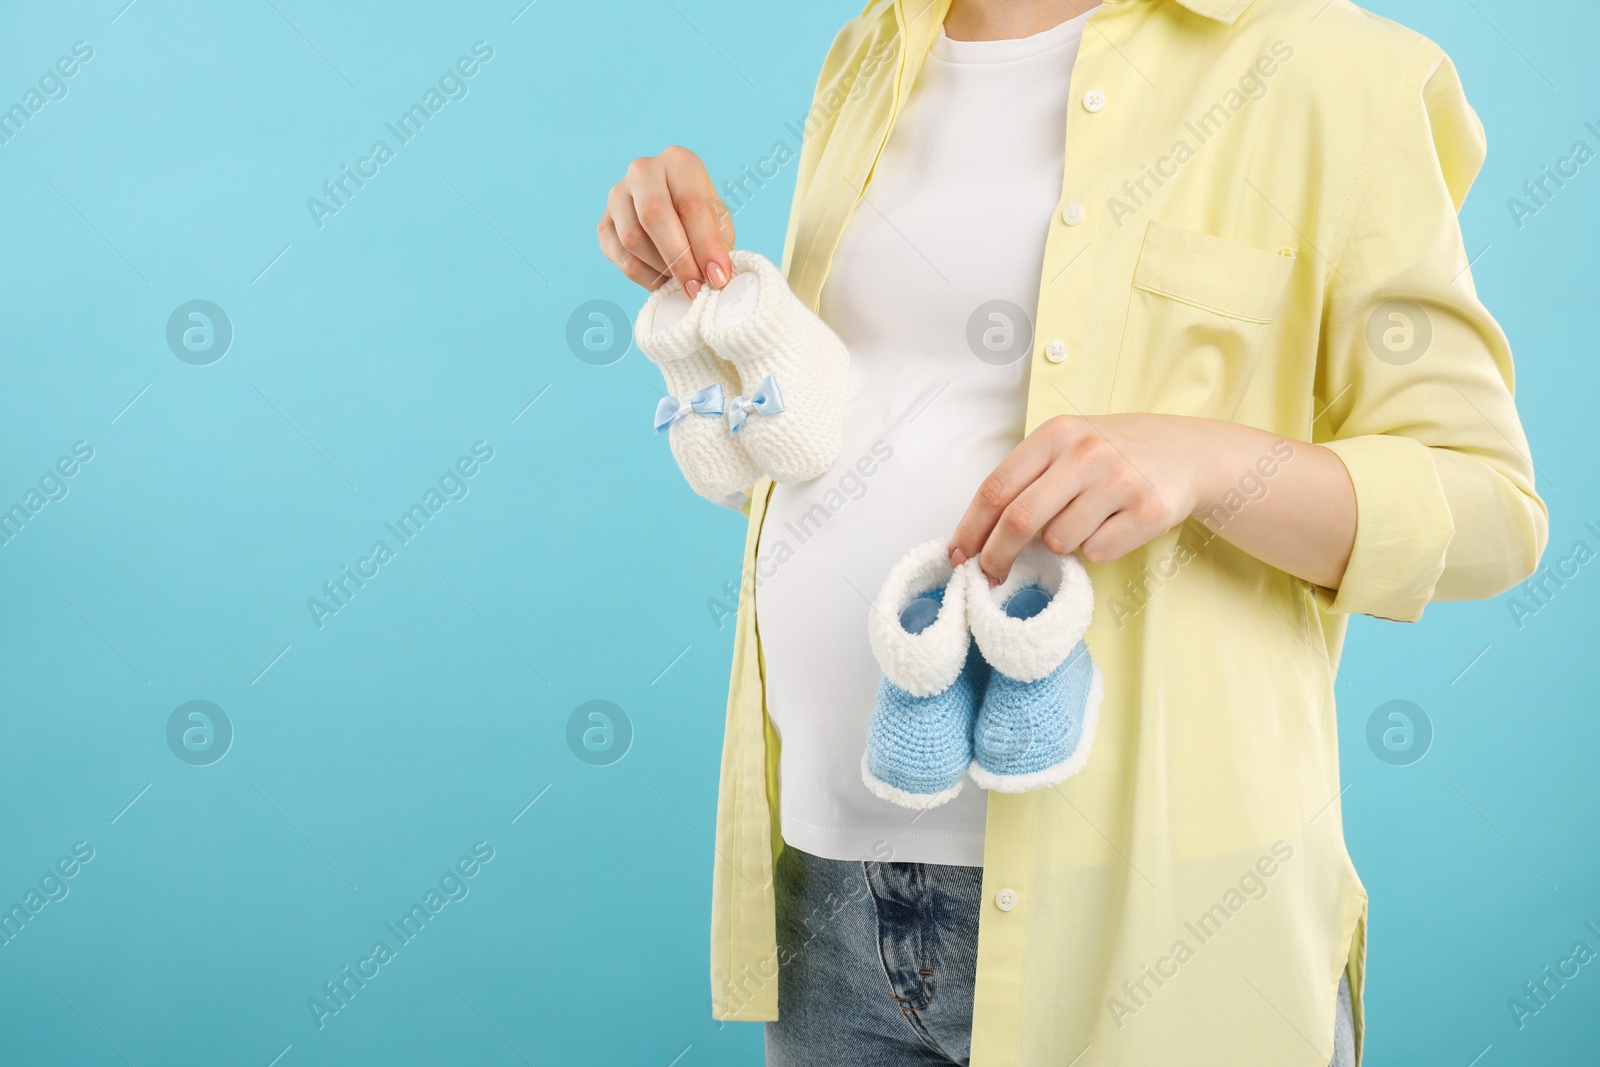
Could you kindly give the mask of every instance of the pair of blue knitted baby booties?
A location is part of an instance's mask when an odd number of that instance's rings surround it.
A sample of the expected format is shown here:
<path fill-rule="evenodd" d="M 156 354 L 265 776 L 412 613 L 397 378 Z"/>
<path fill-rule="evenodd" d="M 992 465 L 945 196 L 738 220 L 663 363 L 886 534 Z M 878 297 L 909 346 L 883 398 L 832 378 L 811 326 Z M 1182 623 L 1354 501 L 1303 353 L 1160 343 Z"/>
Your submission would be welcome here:
<path fill-rule="evenodd" d="M 1022 792 L 1054 786 L 1084 768 L 1093 739 L 1104 682 L 1083 641 L 1093 610 L 1093 591 L 1086 569 L 1076 555 L 1058 556 L 1036 540 L 1022 551 L 1004 582 L 991 588 L 976 559 L 952 568 L 947 542 L 941 539 L 914 549 L 892 569 L 870 612 L 870 644 L 883 673 L 862 762 L 863 780 L 873 795 L 908 808 L 929 809 L 954 799 L 968 776 L 981 788 L 1003 792 Z"/>

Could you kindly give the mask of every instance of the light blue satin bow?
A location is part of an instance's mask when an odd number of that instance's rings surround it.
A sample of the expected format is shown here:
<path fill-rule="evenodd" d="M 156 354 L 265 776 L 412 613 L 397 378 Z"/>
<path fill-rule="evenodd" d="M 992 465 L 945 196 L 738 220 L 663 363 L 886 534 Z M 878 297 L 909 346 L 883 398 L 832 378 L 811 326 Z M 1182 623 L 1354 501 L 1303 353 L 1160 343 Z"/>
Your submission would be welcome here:
<path fill-rule="evenodd" d="M 658 434 L 665 432 L 672 424 L 691 413 L 709 416 L 722 416 L 724 409 L 724 393 L 721 385 L 715 383 L 700 390 L 687 399 L 681 400 L 670 395 L 659 400 L 654 419 L 654 432 Z"/>
<path fill-rule="evenodd" d="M 768 374 L 758 385 L 750 397 L 734 396 L 727 404 L 727 420 L 730 433 L 738 434 L 744 422 L 750 414 L 775 415 L 785 411 L 781 395 L 774 377 Z"/>

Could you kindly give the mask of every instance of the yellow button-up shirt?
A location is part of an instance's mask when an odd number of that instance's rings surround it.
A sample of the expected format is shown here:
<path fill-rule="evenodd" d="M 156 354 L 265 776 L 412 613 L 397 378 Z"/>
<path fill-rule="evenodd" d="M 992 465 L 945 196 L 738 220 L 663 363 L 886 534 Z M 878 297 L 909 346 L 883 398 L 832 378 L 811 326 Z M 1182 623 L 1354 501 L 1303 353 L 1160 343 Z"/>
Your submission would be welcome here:
<path fill-rule="evenodd" d="M 1273 486 L 1282 452 L 1265 453 L 1206 524 L 1190 521 L 1113 564 L 1091 565 L 1098 606 L 1086 642 L 1107 679 L 1099 729 L 1086 770 L 1053 790 L 989 796 L 973 1039 L 973 1065 L 1325 1064 L 1330 1059 L 1337 980 L 1348 969 L 1359 1006 L 1364 967 L 1366 894 L 1344 847 L 1333 696 L 1335 669 L 1349 612 L 1412 622 L 1431 599 L 1494 596 L 1533 571 L 1548 525 L 1513 400 L 1507 340 L 1476 297 L 1456 214 L 1484 158 L 1485 138 L 1449 60 L 1431 41 L 1341 0 L 1109 0 L 1089 18 L 1073 73 L 1061 196 L 1049 228 L 1036 316 L 1025 428 L 1059 414 L 1153 411 L 1233 420 L 1332 448 L 1350 470 L 1359 510 L 1353 553 L 1338 591 L 1321 589 L 1252 558 L 1214 532 Z M 878 0 L 841 31 L 824 62 L 801 156 L 784 266 L 795 293 L 816 308 L 833 254 L 948 8 L 949 0 Z M 774 922 L 778 741 L 764 712 L 759 620 L 749 594 L 739 606 L 720 787 L 714 873 L 712 971 L 714 1015 L 729 1020 L 775 1019 L 780 960 Z M 752 493 L 743 589 L 753 589 L 769 481 Z M 993 905 L 1002 888 L 1016 894 L 1010 910 Z"/>

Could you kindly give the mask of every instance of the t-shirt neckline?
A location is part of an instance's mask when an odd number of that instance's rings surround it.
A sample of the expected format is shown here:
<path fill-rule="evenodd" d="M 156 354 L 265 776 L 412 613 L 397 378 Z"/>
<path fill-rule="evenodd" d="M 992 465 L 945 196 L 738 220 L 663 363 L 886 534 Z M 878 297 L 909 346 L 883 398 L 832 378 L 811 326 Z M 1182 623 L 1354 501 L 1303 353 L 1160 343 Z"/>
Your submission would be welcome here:
<path fill-rule="evenodd" d="M 1081 37 L 1088 17 L 1095 9 L 1091 9 L 1045 31 L 1022 38 L 1000 40 L 960 41 L 949 38 L 942 29 L 931 50 L 934 57 L 945 62 L 956 64 L 989 64 L 1014 62 L 1035 57 L 1077 40 Z"/>

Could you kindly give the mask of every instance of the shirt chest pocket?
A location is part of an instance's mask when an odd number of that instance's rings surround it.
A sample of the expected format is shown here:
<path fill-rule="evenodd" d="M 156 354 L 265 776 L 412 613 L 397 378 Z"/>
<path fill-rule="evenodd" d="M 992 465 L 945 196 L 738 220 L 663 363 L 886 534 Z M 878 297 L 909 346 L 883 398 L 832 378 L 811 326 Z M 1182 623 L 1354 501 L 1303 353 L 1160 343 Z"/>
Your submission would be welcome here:
<path fill-rule="evenodd" d="M 1133 291 L 1118 358 L 1112 401 L 1113 411 L 1141 411 L 1229 419 L 1237 412 L 1283 301 L 1294 260 L 1293 252 L 1276 253 L 1152 220 L 1149 224 L 1133 278 Z"/>

